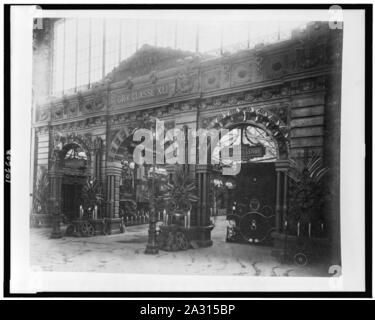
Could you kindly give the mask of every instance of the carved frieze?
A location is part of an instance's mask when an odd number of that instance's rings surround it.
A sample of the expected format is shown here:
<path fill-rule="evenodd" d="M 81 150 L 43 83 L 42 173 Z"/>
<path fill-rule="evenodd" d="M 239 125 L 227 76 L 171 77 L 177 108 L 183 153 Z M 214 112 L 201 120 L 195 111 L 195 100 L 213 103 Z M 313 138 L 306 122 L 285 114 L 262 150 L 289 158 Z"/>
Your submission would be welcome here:
<path fill-rule="evenodd" d="M 231 84 L 234 85 L 240 85 L 246 83 L 250 83 L 256 81 L 257 77 L 257 69 L 256 62 L 251 60 L 246 62 L 235 64 L 232 66 L 231 77 Z"/>
<path fill-rule="evenodd" d="M 179 72 L 176 77 L 175 84 L 175 95 L 184 94 L 188 94 L 196 92 L 199 90 L 198 77 L 198 76 L 197 72 L 189 72 L 189 70 L 184 70 L 186 71 Z"/>
<path fill-rule="evenodd" d="M 335 63 L 341 60 L 338 40 L 322 26 L 318 31 L 320 37 L 304 36 L 298 41 L 293 39 L 284 43 L 280 42 L 276 45 L 263 45 L 250 50 L 244 50 L 241 54 L 227 55 L 207 62 L 203 60 L 183 59 L 194 55 L 170 49 L 164 50 L 158 48 L 146 47 L 139 51 L 111 73 L 114 78 L 108 77 L 108 81 L 119 81 L 111 90 L 111 83 L 106 86 L 101 85 L 83 94 L 79 93 L 74 96 L 65 97 L 60 101 L 55 102 L 50 108 L 37 109 L 36 120 L 41 121 L 70 119 L 80 116 L 88 117 L 92 113 L 104 111 L 108 102 L 110 107 L 117 110 L 131 106 L 132 111 L 139 106 L 158 104 L 153 111 L 132 112 L 121 116 L 111 118 L 111 123 L 117 124 L 127 122 L 140 121 L 149 116 L 163 117 L 183 111 L 190 111 L 193 107 L 182 100 L 186 100 L 184 96 L 202 91 L 203 95 L 207 92 L 225 89 L 227 97 L 215 97 L 211 101 L 206 99 L 200 103 L 200 110 L 246 105 L 306 92 L 313 90 L 325 89 L 325 79 L 309 79 L 290 81 L 281 85 L 264 88 L 243 91 L 241 95 L 227 93 L 231 89 L 237 91 L 249 84 L 254 84 L 261 81 L 281 79 L 288 73 L 288 79 L 293 78 L 293 73 L 298 73 L 298 77 L 302 78 L 304 71 Z M 91 120 L 82 120 L 63 130 L 78 130 L 101 125 L 102 120 L 95 118 Z M 160 102 L 166 106 L 160 110 Z M 178 104 L 173 105 L 180 98 Z"/>
<path fill-rule="evenodd" d="M 230 95 L 224 95 L 216 97 L 212 97 L 202 100 L 199 106 L 201 110 L 209 110 L 222 109 L 249 104 L 253 105 L 259 103 L 266 101 L 277 101 L 277 99 L 281 99 L 289 96 L 293 94 L 297 94 L 317 90 L 322 90 L 325 86 L 325 76 L 298 80 L 271 87 L 259 88 L 243 92 Z"/>
<path fill-rule="evenodd" d="M 53 129 L 59 131 L 69 131 L 80 130 L 91 129 L 89 128 L 104 126 L 106 123 L 106 117 L 104 116 L 100 116 L 98 117 L 94 117 L 78 121 L 71 121 L 63 123 L 56 125 L 53 126 Z"/>
<path fill-rule="evenodd" d="M 84 134 L 80 134 L 75 132 L 64 134 L 60 132 L 54 131 L 53 134 L 53 149 L 56 150 L 61 150 L 65 145 L 73 143 L 76 143 L 89 150 L 93 147 L 92 134 L 88 132 Z"/>
<path fill-rule="evenodd" d="M 68 113 L 68 109 L 70 104 L 69 101 L 65 95 L 62 100 L 63 110 L 64 110 L 64 114 L 67 114 Z"/>
<path fill-rule="evenodd" d="M 47 108 L 39 108 L 37 114 L 37 121 L 46 121 L 50 120 L 50 110 Z"/>
<path fill-rule="evenodd" d="M 56 106 L 53 111 L 53 120 L 59 120 L 63 118 L 64 113 L 64 109 L 62 105 L 58 105 L 60 106 Z"/>
<path fill-rule="evenodd" d="M 78 101 L 71 101 L 65 96 L 64 96 L 62 101 L 63 107 L 64 116 L 65 115 L 68 117 L 73 117 L 77 115 L 78 113 Z"/>
<path fill-rule="evenodd" d="M 297 68 L 308 69 L 324 63 L 325 59 L 325 45 L 323 44 L 313 44 L 315 45 L 310 44 L 306 46 L 301 48 L 296 49 L 296 66 Z"/>
<path fill-rule="evenodd" d="M 84 113 L 96 112 L 104 109 L 106 105 L 106 101 L 107 97 L 105 89 L 97 89 L 93 91 L 91 95 L 86 98 L 83 99 L 81 107 L 81 112 Z"/>
<path fill-rule="evenodd" d="M 170 82 L 166 82 L 158 84 L 152 85 L 139 88 L 132 88 L 131 91 L 128 87 L 110 92 L 110 104 L 111 108 L 118 107 L 122 107 L 142 104 L 143 103 L 148 103 L 153 100 L 157 101 L 163 99 L 165 99 L 172 95 L 172 86 Z"/>
<path fill-rule="evenodd" d="M 263 68 L 264 78 L 269 79 L 274 79 L 279 78 L 290 72 L 289 59 L 288 53 L 280 53 L 278 54 L 272 55 L 268 55 L 264 57 L 264 64 Z"/>
<path fill-rule="evenodd" d="M 221 71 L 218 67 L 218 69 L 208 70 L 203 72 L 202 75 L 202 87 L 203 91 L 207 91 L 220 89 L 221 85 Z"/>

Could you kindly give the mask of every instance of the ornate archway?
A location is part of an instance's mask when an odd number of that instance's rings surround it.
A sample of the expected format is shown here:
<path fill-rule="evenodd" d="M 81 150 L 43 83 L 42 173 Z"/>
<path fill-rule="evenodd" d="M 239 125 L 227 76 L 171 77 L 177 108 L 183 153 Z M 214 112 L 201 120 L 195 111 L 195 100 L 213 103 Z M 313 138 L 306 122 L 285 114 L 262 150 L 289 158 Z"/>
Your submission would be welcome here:
<path fill-rule="evenodd" d="M 240 124 L 250 124 L 260 126 L 271 134 L 277 143 L 278 147 L 278 153 L 279 159 L 288 159 L 289 149 L 289 128 L 281 119 L 271 112 L 260 108 L 248 107 L 246 108 L 238 108 L 230 110 L 229 111 L 214 118 L 208 125 L 207 130 L 212 128 L 216 129 L 227 128 L 229 129 Z"/>
<path fill-rule="evenodd" d="M 92 140 L 92 134 L 87 134 L 83 135 L 75 133 L 66 134 L 64 135 L 55 131 L 50 147 L 49 178 L 50 182 L 49 199 L 49 204 L 50 212 L 53 212 L 55 221 L 51 237 L 61 237 L 61 232 L 59 228 L 59 222 L 62 218 L 63 194 L 63 185 L 64 177 L 69 179 L 68 184 L 83 184 L 88 177 L 95 179 L 101 180 L 101 161 L 103 145 L 102 139 L 99 136 Z M 77 192 L 70 190 L 76 195 Z M 68 160 L 70 165 L 66 165 Z"/>
<path fill-rule="evenodd" d="M 111 143 L 108 150 L 108 162 L 112 162 L 116 160 L 116 156 L 118 153 L 121 146 L 124 142 L 126 140 L 130 138 L 136 129 L 132 129 L 127 126 L 123 126 L 122 128 L 118 130 L 114 137 L 112 138 Z"/>
<path fill-rule="evenodd" d="M 275 218 L 274 225 L 276 230 L 279 231 L 282 229 L 282 222 L 287 213 L 288 172 L 289 164 L 289 128 L 280 118 L 273 113 L 267 110 L 260 108 L 249 107 L 233 109 L 214 118 L 208 124 L 207 129 L 227 129 L 231 130 L 235 128 L 251 126 L 260 128 L 266 132 L 276 144 L 277 148 L 277 155 L 274 163 L 274 167 L 276 172 L 275 183 L 274 206 Z M 207 197 L 201 201 L 204 203 L 209 202 L 209 198 L 210 192 L 206 186 L 201 186 L 203 195 Z M 212 170 L 207 170 L 199 179 L 204 181 L 209 180 L 212 175 Z M 211 144 L 217 145 L 221 136 L 211 142 Z M 202 214 L 210 214 L 205 210 Z M 211 146 L 207 150 L 211 152 Z M 209 177 L 204 177 L 205 174 Z M 241 133 L 242 136 L 242 128 Z"/>

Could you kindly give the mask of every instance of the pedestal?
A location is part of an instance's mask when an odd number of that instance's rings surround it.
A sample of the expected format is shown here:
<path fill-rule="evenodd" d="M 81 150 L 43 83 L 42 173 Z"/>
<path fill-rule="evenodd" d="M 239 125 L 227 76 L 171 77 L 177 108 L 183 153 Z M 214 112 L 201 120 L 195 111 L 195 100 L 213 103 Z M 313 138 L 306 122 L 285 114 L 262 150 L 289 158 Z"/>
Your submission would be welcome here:
<path fill-rule="evenodd" d="M 123 221 L 123 218 L 106 218 L 105 221 L 106 229 L 106 233 L 109 234 L 115 234 L 124 233 L 125 229 L 125 225 Z"/>
<path fill-rule="evenodd" d="M 63 236 L 63 234 L 60 228 L 61 216 L 59 215 L 54 215 L 52 219 L 52 223 L 53 227 L 50 237 L 51 239 L 55 239 L 62 238 Z"/>
<path fill-rule="evenodd" d="M 209 165 L 196 165 L 196 173 L 198 188 L 198 195 L 199 199 L 197 204 L 196 219 L 196 226 L 192 227 L 190 232 L 192 237 L 199 247 L 207 247 L 212 245 L 211 234 L 213 227 L 210 220 L 210 210 L 209 205 L 210 189 L 210 185 L 209 181 L 210 177 L 209 173 L 211 170 Z"/>
<path fill-rule="evenodd" d="M 61 214 L 61 190 L 62 174 L 59 172 L 53 171 L 49 173 L 50 185 L 50 191 L 49 206 L 49 210 L 52 216 L 52 223 L 53 229 L 50 238 L 56 239 L 62 237 L 62 233 L 60 229 L 60 223 L 62 219 Z"/>

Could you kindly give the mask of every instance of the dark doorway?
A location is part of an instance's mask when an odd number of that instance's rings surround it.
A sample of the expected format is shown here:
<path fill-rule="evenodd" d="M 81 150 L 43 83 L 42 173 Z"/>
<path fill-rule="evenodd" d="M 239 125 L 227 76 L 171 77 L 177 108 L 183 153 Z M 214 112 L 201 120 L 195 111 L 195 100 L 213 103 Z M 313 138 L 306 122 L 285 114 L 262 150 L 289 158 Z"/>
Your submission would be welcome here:
<path fill-rule="evenodd" d="M 82 185 L 76 184 L 62 184 L 62 213 L 66 216 L 68 220 L 72 220 L 78 218 L 79 216 L 79 208 L 81 204 Z"/>
<path fill-rule="evenodd" d="M 227 211 L 227 217 L 228 223 L 226 240 L 233 242 L 243 242 L 255 244 L 270 244 L 269 234 L 275 226 L 276 179 L 275 163 L 267 163 L 242 163 L 240 173 L 232 180 L 228 191 L 230 208 Z"/>
<path fill-rule="evenodd" d="M 275 163 L 242 163 L 240 173 L 235 178 L 235 185 L 230 191 L 230 196 L 232 204 L 236 202 L 238 209 L 245 212 L 250 211 L 258 211 L 267 216 L 274 214 L 276 194 L 276 178 Z M 258 205 L 255 201 L 258 200 Z"/>

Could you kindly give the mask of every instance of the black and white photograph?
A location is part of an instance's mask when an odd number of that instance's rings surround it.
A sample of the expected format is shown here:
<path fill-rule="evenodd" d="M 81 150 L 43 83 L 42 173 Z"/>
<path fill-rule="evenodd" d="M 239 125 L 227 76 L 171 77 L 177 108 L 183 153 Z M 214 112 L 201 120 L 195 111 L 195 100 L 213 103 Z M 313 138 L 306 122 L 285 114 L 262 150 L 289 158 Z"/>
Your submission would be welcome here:
<path fill-rule="evenodd" d="M 11 119 L 11 146 L 5 150 L 4 178 L 10 187 L 11 253 L 12 262 L 10 292 L 109 291 L 204 292 L 365 291 L 364 115 L 365 111 L 365 13 L 363 8 L 348 9 L 328 4 L 324 6 L 292 9 L 237 7 L 172 8 L 141 8 L 123 7 L 94 10 L 84 6 L 56 9 L 35 5 L 10 7 L 11 38 L 11 104 L 7 106 Z"/>

